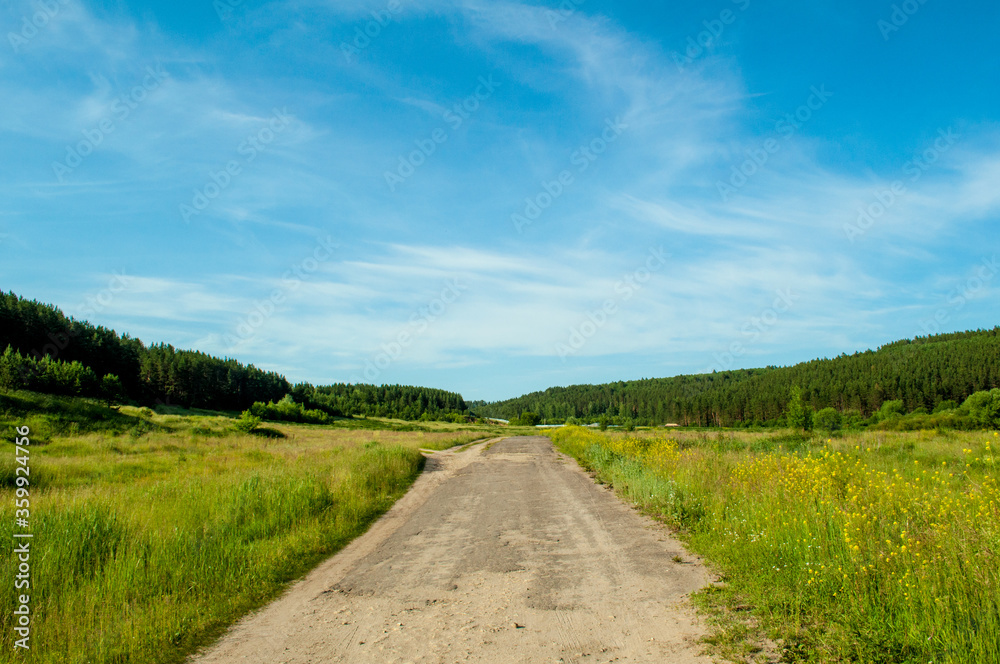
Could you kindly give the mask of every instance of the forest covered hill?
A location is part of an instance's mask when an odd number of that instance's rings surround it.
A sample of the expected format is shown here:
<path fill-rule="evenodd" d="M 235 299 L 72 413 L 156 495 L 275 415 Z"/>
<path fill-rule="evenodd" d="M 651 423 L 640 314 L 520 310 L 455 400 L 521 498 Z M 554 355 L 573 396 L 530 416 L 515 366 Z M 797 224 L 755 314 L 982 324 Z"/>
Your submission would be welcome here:
<path fill-rule="evenodd" d="M 829 359 L 818 359 L 786 367 L 773 367 L 589 385 L 557 387 L 494 403 L 473 402 L 473 411 L 482 416 L 513 419 L 526 412 L 537 413 L 545 421 L 562 421 L 571 418 L 593 421 L 603 417 L 618 423 L 630 420 L 640 424 L 674 424 L 707 426 L 764 425 L 781 423 L 793 388 L 801 388 L 803 401 L 817 411 L 829 407 L 860 418 L 869 418 L 888 402 L 902 401 L 901 407 L 906 413 L 932 411 L 960 404 L 973 393 L 1000 387 L 1000 327 L 991 329 L 940 335 L 899 341 L 871 350 Z"/>
<path fill-rule="evenodd" d="M 302 405 L 333 415 L 379 416 L 412 419 L 464 413 L 467 409 L 461 395 L 425 387 L 352 385 L 313 386 L 307 383 L 292 385 L 284 376 L 227 358 L 220 358 L 198 351 L 179 350 L 168 344 L 147 345 L 129 335 L 68 317 L 56 307 L 0 291 L 0 389 L 11 390 L 22 389 L 53 394 L 104 398 L 147 405 L 165 404 L 197 408 L 241 411 L 256 403 L 277 402 L 290 394 Z"/>
<path fill-rule="evenodd" d="M 26 389 L 46 393 L 98 397 L 146 405 L 163 404 L 238 411 L 255 405 L 292 399 L 302 408 L 321 411 L 331 416 L 351 415 L 407 419 L 463 417 L 472 412 L 479 416 L 516 420 L 527 412 L 538 414 L 544 422 L 603 419 L 615 423 L 715 426 L 783 425 L 793 389 L 800 389 L 804 404 L 816 411 L 831 408 L 858 422 L 872 417 L 887 405 L 901 413 L 929 413 L 954 408 L 974 393 L 1000 387 L 1000 328 L 923 337 L 886 344 L 878 349 L 786 366 L 553 388 L 498 402 L 466 402 L 460 394 L 432 388 L 394 385 L 292 385 L 283 375 L 197 351 L 179 350 L 168 344 L 149 345 L 128 335 L 68 317 L 56 307 L 0 291 L 0 390 Z"/>

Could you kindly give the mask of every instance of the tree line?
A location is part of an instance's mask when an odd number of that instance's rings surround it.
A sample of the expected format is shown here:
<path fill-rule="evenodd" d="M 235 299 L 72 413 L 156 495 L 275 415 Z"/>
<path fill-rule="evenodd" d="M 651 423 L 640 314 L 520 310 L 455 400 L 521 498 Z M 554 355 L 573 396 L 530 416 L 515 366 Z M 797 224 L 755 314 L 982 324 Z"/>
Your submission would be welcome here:
<path fill-rule="evenodd" d="M 962 404 L 971 394 L 1000 387 L 1000 327 L 991 329 L 923 337 L 891 343 L 877 349 L 826 359 L 818 359 L 788 367 L 771 367 L 593 385 L 557 387 L 494 403 L 476 402 L 471 405 L 476 415 L 514 420 L 526 412 L 537 413 L 544 421 L 557 422 L 573 419 L 593 421 L 604 419 L 620 424 L 631 422 L 650 425 L 671 423 L 702 426 L 783 425 L 793 388 L 799 388 L 803 404 L 816 412 L 830 408 L 850 418 L 861 420 L 873 418 L 886 402 L 898 402 L 903 413 L 932 413 L 943 404 Z"/>
<path fill-rule="evenodd" d="M 358 415 L 368 417 L 384 417 L 408 420 L 429 419 L 444 419 L 453 420 L 468 413 L 468 406 L 460 394 L 438 389 L 397 385 L 337 384 L 315 387 L 307 383 L 295 385 L 291 392 L 292 397 L 307 408 L 322 410 L 332 413 Z"/>
<path fill-rule="evenodd" d="M 461 417 L 468 409 L 460 394 L 420 387 L 355 385 L 340 384 L 316 387 L 307 383 L 292 385 L 284 376 L 227 358 L 219 358 L 199 351 L 179 350 L 168 344 L 145 345 L 141 340 L 67 316 L 56 307 L 0 291 L 0 390 L 22 389 L 54 394 L 103 398 L 148 405 L 164 404 L 195 408 L 242 411 L 258 403 L 269 414 L 284 414 L 291 418 L 304 411 L 318 411 L 331 417 L 355 415 L 407 419 Z M 288 395 L 301 409 L 289 405 Z"/>
<path fill-rule="evenodd" d="M 176 349 L 168 344 L 146 345 L 126 334 L 65 316 L 58 308 L 9 293 L 0 293 L 0 348 L 5 349 L 0 359 L 0 388 L 30 390 L 63 395 L 110 398 L 146 404 L 169 404 L 191 407 L 226 410 L 243 409 L 255 402 L 282 398 L 291 387 L 285 377 L 228 359 L 220 359 L 201 352 Z"/>

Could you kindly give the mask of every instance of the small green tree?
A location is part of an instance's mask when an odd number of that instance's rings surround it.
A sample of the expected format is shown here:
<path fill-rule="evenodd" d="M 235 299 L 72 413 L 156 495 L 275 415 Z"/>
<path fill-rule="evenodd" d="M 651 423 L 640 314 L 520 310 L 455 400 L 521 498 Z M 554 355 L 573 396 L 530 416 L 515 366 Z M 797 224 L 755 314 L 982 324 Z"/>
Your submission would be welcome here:
<path fill-rule="evenodd" d="M 24 366 L 25 362 L 20 353 L 13 350 L 12 346 L 8 345 L 4 353 L 0 358 L 0 389 L 9 390 L 20 389 L 26 382 L 24 375 L 25 371 Z"/>
<path fill-rule="evenodd" d="M 254 415 L 248 410 L 247 410 L 242 413 L 240 418 L 234 422 L 233 426 L 236 430 L 247 434 L 251 433 L 261 424 L 262 420 L 258 417 Z"/>
<path fill-rule="evenodd" d="M 114 374 L 106 374 L 101 381 L 101 394 L 109 408 L 115 403 L 120 401 L 124 392 L 123 386 L 118 376 Z"/>
<path fill-rule="evenodd" d="M 599 427 L 601 431 L 606 431 L 609 425 L 609 421 L 606 415 L 602 415 L 599 420 Z"/>
<path fill-rule="evenodd" d="M 818 429 L 831 433 L 842 429 L 842 418 L 841 413 L 832 407 L 828 407 L 817 412 L 814 419 L 814 426 Z"/>
<path fill-rule="evenodd" d="M 534 426 L 538 425 L 541 421 L 541 417 L 537 414 L 529 411 L 525 411 L 527 412 L 522 413 L 518 421 L 521 425 L 526 426 Z"/>
<path fill-rule="evenodd" d="M 905 408 L 902 400 L 891 400 L 883 403 L 875 415 L 878 422 L 882 422 L 889 419 L 893 419 L 905 415 Z"/>
<path fill-rule="evenodd" d="M 812 407 L 805 404 L 802 398 L 801 389 L 797 386 L 792 388 L 791 393 L 791 397 L 787 411 L 787 423 L 789 427 L 808 431 L 812 429 L 813 425 L 813 411 Z"/>

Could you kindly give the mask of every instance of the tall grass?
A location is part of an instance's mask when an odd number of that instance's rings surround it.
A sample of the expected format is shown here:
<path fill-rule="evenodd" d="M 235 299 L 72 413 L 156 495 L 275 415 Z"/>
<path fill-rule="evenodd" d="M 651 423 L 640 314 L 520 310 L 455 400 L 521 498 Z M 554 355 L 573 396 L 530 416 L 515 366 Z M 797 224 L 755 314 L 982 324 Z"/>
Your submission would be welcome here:
<path fill-rule="evenodd" d="M 59 435 L 31 448 L 32 478 L 43 477 L 45 482 L 32 486 L 32 650 L 13 652 L 14 558 L 0 557 L 0 661 L 90 663 L 161 663 L 182 661 L 187 653 L 212 639 L 243 614 L 275 597 L 287 584 L 356 537 L 406 491 L 423 465 L 419 447 L 444 447 L 473 438 L 476 434 L 353 431 L 281 426 L 278 439 L 228 433 L 222 421 L 194 419 L 185 428 L 183 416 L 149 416 L 154 433 Z M 6 481 L 0 488 L 0 541 L 13 542 L 13 490 Z M 15 454 L 10 436 L 0 447 L 5 462 Z"/>
<path fill-rule="evenodd" d="M 1000 495 L 995 433 L 877 433 L 814 441 L 795 434 L 779 438 L 750 434 L 668 438 L 656 435 L 620 436 L 570 428 L 551 432 L 555 443 L 640 507 L 677 527 L 692 549 L 704 556 L 722 572 L 732 592 L 755 607 L 755 613 L 785 644 L 784 661 L 985 663 L 1000 662 Z"/>

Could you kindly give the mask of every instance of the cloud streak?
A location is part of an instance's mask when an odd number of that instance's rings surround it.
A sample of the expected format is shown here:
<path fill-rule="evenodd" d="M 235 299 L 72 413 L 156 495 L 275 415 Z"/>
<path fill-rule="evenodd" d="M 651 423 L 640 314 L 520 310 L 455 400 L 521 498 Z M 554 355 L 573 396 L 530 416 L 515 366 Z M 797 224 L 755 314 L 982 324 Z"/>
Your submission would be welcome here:
<path fill-rule="evenodd" d="M 702 370 L 742 335 L 746 322 L 769 308 L 780 290 L 794 290 L 797 304 L 747 346 L 735 366 L 855 350 L 918 330 L 933 294 L 968 266 L 1000 213 L 1000 132 L 995 121 L 953 120 L 960 139 L 933 162 L 853 244 L 843 230 L 893 181 L 907 177 L 907 164 L 935 140 L 935 126 L 911 139 L 914 155 L 862 172 L 834 158 L 843 137 L 826 128 L 851 93 L 843 91 L 767 158 L 745 187 L 721 201 L 716 184 L 775 132 L 775 123 L 809 97 L 811 82 L 787 93 L 793 105 L 761 119 L 755 106 L 762 96 L 738 59 L 709 51 L 680 71 L 672 60 L 685 38 L 644 31 L 582 6 L 553 18 L 551 8 L 508 0 L 412 0 L 353 62 L 345 61 L 338 45 L 388 6 L 386 2 L 295 1 L 242 10 L 240 20 L 192 40 L 144 21 L 70 0 L 21 51 L 0 53 L 0 95 L 19 102 L 0 109 L 3 146 L 13 158 L 0 163 L 3 277 L 11 288 L 72 308 L 86 291 L 66 275 L 105 275 L 125 263 L 134 282 L 94 320 L 156 340 L 228 354 L 314 382 L 346 381 L 410 326 L 453 279 L 468 287 L 379 373 L 379 381 L 434 379 L 470 393 L 485 379 L 494 398 L 534 388 L 546 371 L 572 382 Z M 601 131 L 610 117 L 629 126 L 522 234 L 513 233 L 509 221 Z M 555 348 L 660 246 L 670 262 L 562 365 Z M 384 173 L 443 123 L 443 117 L 490 75 L 502 82 L 486 103 L 439 142 L 433 156 L 395 192 L 385 186 Z M 312 239 L 331 236 L 341 248 L 280 301 L 235 348 L 225 337 L 282 287 L 284 273 L 309 255 Z M 115 125 L 59 185 L 51 167 L 110 116 Z M 143 82 L 148 66 L 169 74 L 124 118 L 114 113 L 115 104 Z M 294 121 L 250 156 L 240 149 L 285 106 Z M 177 210 L 199 193 L 210 202 L 185 222 Z M 987 300 L 978 296 L 961 315 L 987 317 Z"/>

